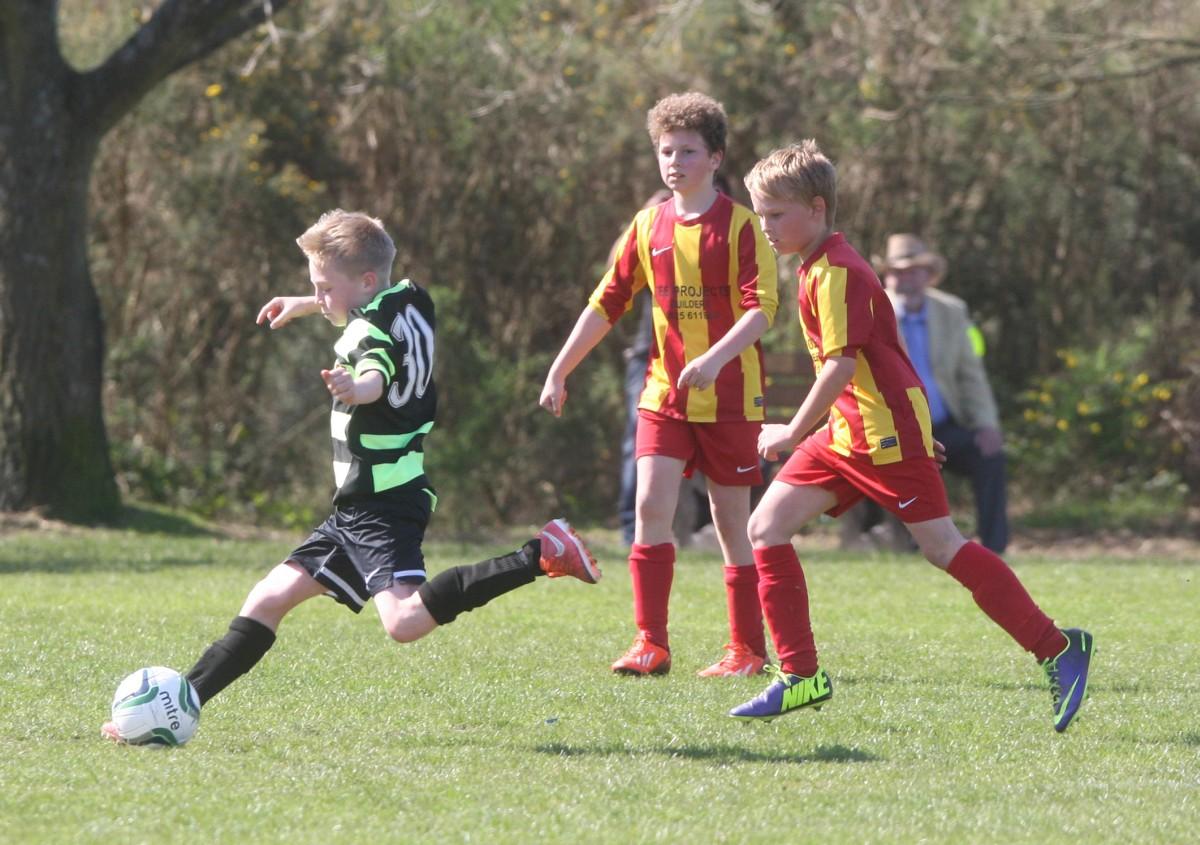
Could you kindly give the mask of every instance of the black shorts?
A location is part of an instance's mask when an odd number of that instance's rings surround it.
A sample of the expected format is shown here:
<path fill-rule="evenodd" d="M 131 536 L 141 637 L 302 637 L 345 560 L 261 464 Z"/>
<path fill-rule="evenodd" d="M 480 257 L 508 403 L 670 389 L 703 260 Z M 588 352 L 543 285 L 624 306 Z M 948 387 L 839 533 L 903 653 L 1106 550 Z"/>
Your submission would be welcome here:
<path fill-rule="evenodd" d="M 360 612 L 370 598 L 398 583 L 419 585 L 427 579 L 421 544 L 431 512 L 431 499 L 423 490 L 401 499 L 375 499 L 341 505 L 288 557 L 329 590 L 328 594 L 355 612 Z"/>

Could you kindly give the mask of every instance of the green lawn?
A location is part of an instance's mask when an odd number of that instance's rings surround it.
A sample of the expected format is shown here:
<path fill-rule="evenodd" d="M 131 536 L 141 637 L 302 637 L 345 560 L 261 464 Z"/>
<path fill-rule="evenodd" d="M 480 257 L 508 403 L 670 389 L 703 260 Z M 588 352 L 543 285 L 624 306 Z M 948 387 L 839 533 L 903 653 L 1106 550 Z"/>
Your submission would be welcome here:
<path fill-rule="evenodd" d="M 1023 555 L 1012 562 L 1033 593 L 1062 624 L 1088 626 L 1098 643 L 1090 699 L 1072 730 L 1060 736 L 1050 728 L 1050 699 L 1037 666 L 984 617 L 959 585 L 914 557 L 856 556 L 803 548 L 821 657 L 835 684 L 835 700 L 820 713 L 804 712 L 764 725 L 735 723 L 724 712 L 762 689 L 764 679 L 700 680 L 693 673 L 716 657 L 726 635 L 719 559 L 711 553 L 686 553 L 677 567 L 673 603 L 674 674 L 662 679 L 617 679 L 606 668 L 632 639 L 629 579 L 620 548 L 599 546 L 606 576 L 599 586 L 541 579 L 409 647 L 385 637 L 371 608 L 357 617 L 325 599 L 309 602 L 284 623 L 277 645 L 257 668 L 206 707 L 196 739 L 176 751 L 115 747 L 97 737 L 115 685 L 142 665 L 166 664 L 184 671 L 233 616 L 253 580 L 300 538 L 255 543 L 143 528 L 138 531 L 6 531 L 0 544 L 0 842 L 291 842 L 819 842 L 1163 842 L 1195 841 L 1200 818 L 1200 640 L 1196 633 L 1200 560 L 1093 557 L 1063 562 Z M 506 547 L 432 544 L 427 550 L 432 570 L 502 552 Z"/>

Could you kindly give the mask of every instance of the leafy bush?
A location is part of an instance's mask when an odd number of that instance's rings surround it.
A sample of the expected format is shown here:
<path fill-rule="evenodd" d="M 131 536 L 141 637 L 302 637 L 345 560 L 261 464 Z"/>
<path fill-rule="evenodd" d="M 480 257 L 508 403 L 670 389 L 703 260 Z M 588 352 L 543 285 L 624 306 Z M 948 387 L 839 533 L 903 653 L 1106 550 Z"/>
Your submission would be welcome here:
<path fill-rule="evenodd" d="M 1090 349 L 1063 349 L 1058 352 L 1059 369 L 1037 378 L 1020 395 L 1018 414 L 1011 425 L 1009 443 L 1015 466 L 1014 475 L 1043 490 L 1063 488 L 1078 496 L 1140 491 L 1152 493 L 1164 506 L 1181 501 L 1197 481 L 1185 460 L 1189 449 L 1187 432 L 1175 424 L 1185 380 L 1178 374 L 1181 361 L 1177 356 L 1171 365 L 1160 360 L 1162 337 L 1151 323 L 1141 320 L 1126 337 L 1105 341 Z"/>
<path fill-rule="evenodd" d="M 291 6 L 262 30 L 172 77 L 106 138 L 93 177 L 91 262 L 108 329 L 105 411 L 121 486 L 128 495 L 264 521 L 294 521 L 327 504 L 330 486 L 325 395 L 314 372 L 331 356 L 328 326 L 296 326 L 275 334 L 253 325 L 265 297 L 308 288 L 294 237 L 329 206 L 366 209 L 383 218 L 398 245 L 397 269 L 438 296 L 442 409 L 430 446 L 430 467 L 449 514 L 472 525 L 537 520 L 550 508 L 593 519 L 612 515 L 622 411 L 620 340 L 611 336 L 571 380 L 567 415 L 556 421 L 535 407 L 542 376 L 598 278 L 610 243 L 659 181 L 644 129 L 645 109 L 670 90 L 703 89 L 726 103 L 732 131 L 724 171 L 735 185 L 758 156 L 783 143 L 815 136 L 840 167 L 839 226 L 864 253 L 876 252 L 889 231 L 918 230 L 950 260 L 946 289 L 964 296 L 995 330 L 988 363 L 1003 395 L 1022 395 L 1010 422 L 1017 479 L 1030 478 L 1044 497 L 1063 487 L 1158 483 L 1200 489 L 1200 358 L 1183 330 L 1169 329 L 1181 352 L 1173 363 L 1152 341 L 1177 313 L 1199 319 L 1197 252 L 1200 210 L 1193 197 L 1200 151 L 1200 107 L 1176 92 L 1196 89 L 1200 63 L 1175 55 L 1193 41 L 1142 36 L 1155 21 L 1183 33 L 1200 29 L 1200 11 L 1168 2 L 1137 9 L 1116 0 L 1083 9 L 1067 1 L 881 3 L 642 2 L 317 0 Z M 99 60 L 149 15 L 149 6 L 62 0 L 63 45 L 80 66 Z M 790 281 L 768 346 L 802 354 Z"/>

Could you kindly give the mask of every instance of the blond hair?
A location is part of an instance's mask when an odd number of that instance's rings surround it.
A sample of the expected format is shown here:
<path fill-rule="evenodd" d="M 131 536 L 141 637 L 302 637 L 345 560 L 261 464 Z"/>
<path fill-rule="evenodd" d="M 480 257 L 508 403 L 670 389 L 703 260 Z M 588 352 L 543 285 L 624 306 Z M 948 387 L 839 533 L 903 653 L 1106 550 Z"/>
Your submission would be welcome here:
<path fill-rule="evenodd" d="M 747 189 L 753 194 L 784 201 L 799 201 L 811 207 L 816 196 L 824 199 L 826 224 L 833 227 L 837 204 L 836 171 L 834 165 L 821 151 L 813 138 L 799 143 L 775 150 L 755 164 L 744 180 Z"/>
<path fill-rule="evenodd" d="M 360 212 L 347 212 L 340 208 L 325 213 L 295 241 L 309 259 L 322 266 L 332 265 L 341 272 L 353 275 L 374 271 L 383 284 L 389 282 L 396 249 L 380 220 Z"/>
<path fill-rule="evenodd" d="M 661 135 L 667 131 L 688 130 L 697 132 L 706 144 L 709 153 L 720 152 L 724 153 L 726 148 L 727 118 L 722 104 L 707 95 L 696 92 L 686 92 L 667 96 L 659 100 L 647 113 L 647 127 L 652 143 L 657 147 Z"/>

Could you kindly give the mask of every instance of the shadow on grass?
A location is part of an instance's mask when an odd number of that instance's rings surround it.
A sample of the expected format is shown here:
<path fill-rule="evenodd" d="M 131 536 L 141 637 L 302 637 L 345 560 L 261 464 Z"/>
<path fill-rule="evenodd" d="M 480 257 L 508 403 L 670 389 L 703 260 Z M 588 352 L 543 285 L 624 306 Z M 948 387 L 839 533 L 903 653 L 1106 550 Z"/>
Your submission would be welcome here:
<path fill-rule="evenodd" d="M 222 534 L 200 523 L 194 518 L 178 513 L 135 504 L 126 504 L 122 509 L 121 517 L 109 527 L 114 529 L 132 531 L 138 533 L 160 534 L 171 536 L 217 538 Z"/>
<path fill-rule="evenodd" d="M 211 541 L 223 538 L 223 534 L 187 516 L 149 506 L 132 505 L 124 508 L 119 519 L 105 526 L 77 526 L 26 516 L 11 519 L 0 533 L 0 575 L 19 573 L 69 574 L 113 572 L 145 572 L 211 564 L 222 560 L 232 553 Z"/>
<path fill-rule="evenodd" d="M 558 756 L 640 756 L 647 753 L 660 754 L 668 757 L 692 759 L 723 764 L 742 763 L 787 763 L 796 764 L 819 763 L 854 763 L 875 762 L 883 759 L 873 754 L 841 745 L 820 746 L 808 753 L 764 753 L 734 745 L 678 746 L 664 746 L 641 749 L 613 746 L 588 747 L 558 743 L 535 746 L 536 752 Z"/>
<path fill-rule="evenodd" d="M 1089 681 L 1088 688 L 1089 695 L 1094 692 L 1129 694 L 1143 692 L 1148 689 L 1147 685 L 1134 682 L 1097 682 Z M 1041 679 L 1037 679 L 1027 682 L 1011 682 L 997 681 L 987 682 L 984 686 L 990 689 L 1004 691 L 1048 691 L 1049 687 L 1047 682 Z"/>
<path fill-rule="evenodd" d="M 7 534 L 19 532 L 50 537 L 78 535 L 90 531 L 126 531 L 135 533 L 182 537 L 202 537 L 215 538 L 224 536 L 223 532 L 206 524 L 199 518 L 186 513 L 143 503 L 124 503 L 116 517 L 110 521 L 93 523 L 70 523 L 47 518 L 35 511 L 13 512 L 0 511 L 0 539 Z"/>

